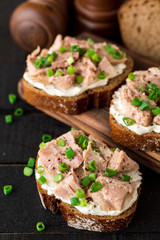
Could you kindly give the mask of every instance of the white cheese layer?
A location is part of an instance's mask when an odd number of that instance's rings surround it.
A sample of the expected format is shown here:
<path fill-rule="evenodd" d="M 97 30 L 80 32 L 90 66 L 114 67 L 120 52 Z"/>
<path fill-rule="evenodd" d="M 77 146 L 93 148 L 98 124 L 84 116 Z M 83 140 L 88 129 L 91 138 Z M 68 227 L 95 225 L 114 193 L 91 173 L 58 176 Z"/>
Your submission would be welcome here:
<path fill-rule="evenodd" d="M 124 174 L 128 174 L 131 178 L 131 183 L 135 183 L 136 187 L 132 195 L 131 195 L 127 198 L 126 199 L 124 203 L 123 208 L 121 211 L 105 211 L 101 210 L 100 206 L 92 202 L 87 203 L 87 206 L 85 207 L 75 206 L 75 208 L 84 214 L 88 214 L 102 216 L 107 216 L 107 215 L 111 216 L 115 216 L 119 215 L 129 209 L 137 199 L 138 197 L 137 189 L 138 189 L 141 183 L 141 178 L 142 180 L 141 173 L 137 170 L 132 171 L 127 173 L 127 172 Z M 47 182 L 45 184 L 41 185 L 42 189 L 46 190 L 48 195 L 54 195 L 56 198 L 61 200 L 66 203 L 70 204 L 70 201 L 59 197 L 54 193 L 54 191 L 57 186 L 57 184 L 50 180 L 48 174 L 44 171 L 43 175 L 47 180 Z M 37 163 L 37 167 L 42 165 L 40 158 L 39 158 Z M 37 179 L 42 175 L 36 172 L 35 174 L 36 178 Z"/>
<path fill-rule="evenodd" d="M 25 72 L 23 76 L 26 81 L 36 88 L 42 90 L 48 94 L 53 96 L 68 97 L 73 97 L 81 94 L 89 89 L 92 89 L 97 87 L 101 87 L 107 85 L 109 79 L 119 75 L 123 73 L 123 72 L 126 67 L 126 65 L 121 63 L 114 66 L 115 71 L 116 73 L 112 76 L 109 77 L 111 78 L 104 78 L 106 79 L 96 81 L 91 84 L 87 86 L 83 84 L 84 83 L 78 85 L 74 85 L 70 88 L 66 90 L 62 90 L 56 89 L 54 85 L 52 84 L 45 84 L 38 82 L 36 82 L 31 79 L 30 78 L 28 72 Z"/>
<path fill-rule="evenodd" d="M 127 85 L 123 85 L 119 90 L 114 93 L 114 99 L 112 100 L 112 104 L 110 108 L 110 114 L 112 114 L 114 118 L 115 118 L 118 123 L 126 127 L 132 131 L 140 135 L 153 132 L 160 133 L 160 126 L 156 124 L 153 124 L 149 126 L 145 127 L 136 123 L 130 126 L 126 126 L 124 122 L 123 123 L 123 118 L 126 117 L 128 117 L 124 114 L 123 109 L 123 105 L 120 100 L 120 95 L 122 91 L 126 86 Z"/>

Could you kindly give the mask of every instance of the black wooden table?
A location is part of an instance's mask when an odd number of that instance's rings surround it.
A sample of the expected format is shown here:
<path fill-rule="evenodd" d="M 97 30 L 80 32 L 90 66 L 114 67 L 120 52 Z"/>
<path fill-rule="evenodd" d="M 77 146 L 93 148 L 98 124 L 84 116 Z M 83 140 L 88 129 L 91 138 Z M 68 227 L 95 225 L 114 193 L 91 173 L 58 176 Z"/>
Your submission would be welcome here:
<path fill-rule="evenodd" d="M 26 54 L 14 44 L 10 36 L 8 27 L 9 21 L 9 17 L 14 8 L 22 1 L 18 0 L 4 0 L 0 2 L 0 239 L 5 240 L 23 240 L 64 239 L 74 239 L 78 240 L 83 239 L 93 240 L 97 239 L 118 240 L 143 240 L 156 240 L 160 239 L 160 176 L 154 172 L 141 166 L 141 170 L 143 174 L 143 182 L 141 195 L 136 213 L 131 223 L 128 228 L 120 232 L 111 234 L 90 232 L 77 230 L 69 227 L 62 218 L 60 214 L 54 215 L 42 207 L 37 191 L 35 183 L 34 176 L 28 178 L 23 175 L 23 169 L 27 162 L 29 157 L 35 157 L 43 134 L 51 134 L 53 138 L 69 130 L 71 128 L 48 116 L 47 116 L 25 103 L 19 99 L 14 106 L 10 105 L 8 101 L 8 93 L 17 93 L 17 84 L 22 75 L 25 68 L 25 62 Z M 12 114 L 16 107 L 22 107 L 25 111 L 24 115 L 20 118 L 14 118 L 14 122 L 10 125 L 5 123 L 4 118 L 6 114 Z M 9 184 L 13 185 L 13 193 L 7 196 L 3 195 L 3 186 Z M 37 232 L 35 226 L 38 221 L 43 221 L 46 226 L 46 230 L 40 233 Z"/>

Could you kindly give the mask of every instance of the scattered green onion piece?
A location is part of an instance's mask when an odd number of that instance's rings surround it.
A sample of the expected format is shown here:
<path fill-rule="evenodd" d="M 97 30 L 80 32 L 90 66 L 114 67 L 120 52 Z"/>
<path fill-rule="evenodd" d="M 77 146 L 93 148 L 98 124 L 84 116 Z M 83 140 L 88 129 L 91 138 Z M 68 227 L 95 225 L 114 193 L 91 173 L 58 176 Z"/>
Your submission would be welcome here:
<path fill-rule="evenodd" d="M 103 188 L 103 184 L 102 186 L 101 182 L 97 182 L 99 181 L 95 182 L 91 185 L 91 188 L 92 192 L 96 192 L 102 189 Z"/>
<path fill-rule="evenodd" d="M 91 57 L 94 62 L 100 62 L 102 59 L 102 57 L 95 53 L 92 57 Z"/>
<path fill-rule="evenodd" d="M 5 117 L 5 121 L 8 125 L 9 124 L 13 122 L 12 115 L 6 115 Z"/>
<path fill-rule="evenodd" d="M 76 128 L 72 127 L 71 126 L 71 131 L 73 131 L 78 130 Z"/>
<path fill-rule="evenodd" d="M 97 147 L 97 142 L 94 140 L 92 140 L 92 145 L 91 143 L 92 147 L 92 150 L 95 150 Z"/>
<path fill-rule="evenodd" d="M 132 119 L 127 117 L 124 117 L 123 119 L 123 123 L 124 122 L 126 126 L 130 126 L 134 124 L 136 122 Z"/>
<path fill-rule="evenodd" d="M 84 136 L 82 135 L 80 135 L 76 137 L 76 142 L 79 146 L 80 145 L 82 144 L 84 140 Z"/>
<path fill-rule="evenodd" d="M 47 180 L 44 176 L 42 176 L 38 179 L 37 179 L 39 183 L 43 185 L 44 184 L 48 181 Z"/>
<path fill-rule="evenodd" d="M 81 184 L 85 187 L 87 187 L 90 183 L 90 178 L 89 180 L 88 176 L 86 176 L 81 180 Z"/>
<path fill-rule="evenodd" d="M 55 58 L 56 56 L 57 58 L 57 54 L 54 50 L 51 55 Z"/>
<path fill-rule="evenodd" d="M 105 79 L 106 77 L 106 72 L 102 71 L 98 73 L 98 78 L 101 79 Z"/>
<path fill-rule="evenodd" d="M 12 191 L 12 185 L 7 185 L 3 187 L 3 191 L 5 195 L 7 195 L 11 193 Z"/>
<path fill-rule="evenodd" d="M 112 152 L 115 152 L 116 148 L 112 148 Z"/>
<path fill-rule="evenodd" d="M 25 167 L 23 171 L 23 174 L 28 177 L 30 177 L 33 173 L 33 169 L 29 167 Z"/>
<path fill-rule="evenodd" d="M 108 45 L 104 46 L 104 48 L 109 54 L 113 54 L 117 51 L 113 48 L 112 48 L 110 44 L 106 44 Z"/>
<path fill-rule="evenodd" d="M 53 76 L 58 77 L 63 75 L 63 72 L 62 71 L 58 69 L 55 73 L 55 75 Z"/>
<path fill-rule="evenodd" d="M 69 148 L 65 150 L 66 157 L 69 159 L 73 158 L 76 154 L 75 153 L 72 148 Z"/>
<path fill-rule="evenodd" d="M 86 207 L 87 205 L 87 201 L 85 199 L 81 199 L 80 202 L 80 206 L 82 207 Z"/>
<path fill-rule="evenodd" d="M 45 226 L 43 222 L 38 222 L 36 225 L 36 227 L 37 231 L 41 232 L 42 231 L 45 229 Z"/>
<path fill-rule="evenodd" d="M 92 57 L 95 53 L 94 49 L 91 48 L 87 50 L 86 53 L 89 57 Z"/>
<path fill-rule="evenodd" d="M 65 163 L 61 163 L 61 165 L 60 163 L 58 167 L 59 169 L 59 170 L 63 172 L 69 169 L 69 165 Z"/>
<path fill-rule="evenodd" d="M 70 198 L 70 202 L 72 206 L 79 206 L 80 204 L 80 200 L 76 197 L 72 197 L 74 198 Z"/>
<path fill-rule="evenodd" d="M 52 140 L 52 136 L 47 134 L 45 134 L 42 136 L 42 140 L 44 143 L 48 142 Z"/>
<path fill-rule="evenodd" d="M 76 192 L 77 198 L 84 198 L 85 194 L 84 195 L 84 190 L 80 189 L 77 189 Z"/>
<path fill-rule="evenodd" d="M 78 52 L 78 50 L 79 46 L 77 45 L 73 45 L 70 47 L 70 51 L 73 52 Z"/>
<path fill-rule="evenodd" d="M 123 51 L 119 52 L 117 50 L 114 54 L 113 52 L 113 58 L 119 60 L 123 57 L 124 53 Z"/>
<path fill-rule="evenodd" d="M 75 67 L 72 66 L 68 66 L 67 69 L 67 73 L 70 74 L 74 74 L 75 72 Z"/>
<path fill-rule="evenodd" d="M 36 59 L 34 63 L 34 65 L 35 67 L 40 69 L 41 67 L 42 69 L 43 63 L 40 59 Z"/>
<path fill-rule="evenodd" d="M 31 157 L 30 157 L 28 161 L 27 166 L 30 168 L 34 168 L 35 164 L 35 158 Z"/>
<path fill-rule="evenodd" d="M 138 90 L 141 90 L 144 94 L 145 91 L 143 86 L 141 85 L 139 85 L 138 88 Z"/>
<path fill-rule="evenodd" d="M 97 149 L 94 151 L 100 154 L 102 152 L 98 149 Z"/>
<path fill-rule="evenodd" d="M 82 48 L 78 48 L 79 55 L 82 56 L 86 53 L 86 50 Z"/>
<path fill-rule="evenodd" d="M 67 144 L 65 142 L 61 137 L 58 141 L 58 145 L 63 147 Z"/>
<path fill-rule="evenodd" d="M 94 44 L 94 41 L 90 38 L 88 38 L 87 41 L 88 42 L 92 45 Z"/>
<path fill-rule="evenodd" d="M 93 182 L 95 181 L 97 177 L 96 173 L 90 173 L 89 176 L 88 176 L 90 181 Z"/>
<path fill-rule="evenodd" d="M 63 46 L 62 45 L 59 49 L 59 52 L 64 53 L 66 52 L 66 48 Z"/>
<path fill-rule="evenodd" d="M 134 73 L 132 72 L 131 71 L 128 75 L 128 78 L 132 81 L 134 81 L 135 77 Z"/>
<path fill-rule="evenodd" d="M 80 75 L 76 76 L 75 80 L 76 78 L 76 83 L 80 84 L 81 83 L 83 82 L 83 76 L 81 75 Z"/>
<path fill-rule="evenodd" d="M 111 177 L 116 175 L 117 173 L 117 171 L 116 170 L 107 168 L 106 170 L 105 168 L 105 174 L 107 177 Z"/>
<path fill-rule="evenodd" d="M 90 162 L 88 166 L 88 169 L 91 171 L 95 171 L 97 167 L 96 161 L 94 160 Z"/>
<path fill-rule="evenodd" d="M 148 101 L 144 101 L 141 106 L 141 110 L 143 111 L 147 111 L 152 109 L 151 105 Z"/>
<path fill-rule="evenodd" d="M 68 64 L 70 65 L 74 63 L 74 59 L 71 55 L 67 60 Z"/>
<path fill-rule="evenodd" d="M 43 67 L 50 67 L 51 66 L 51 62 L 50 61 L 46 61 L 48 60 L 44 58 L 43 63 Z"/>
<path fill-rule="evenodd" d="M 50 67 L 48 70 L 47 68 L 47 75 L 48 77 L 52 77 L 53 75 L 53 71 Z"/>
<path fill-rule="evenodd" d="M 147 89 L 155 90 L 157 87 L 157 85 L 155 84 L 148 84 L 147 87 Z"/>
<path fill-rule="evenodd" d="M 160 67 L 157 68 L 160 70 Z"/>
<path fill-rule="evenodd" d="M 46 58 L 47 61 L 51 64 L 53 61 L 54 60 L 54 56 L 49 54 L 48 54 Z"/>
<path fill-rule="evenodd" d="M 19 117 L 23 115 L 24 111 L 22 108 L 18 108 L 14 111 L 14 115 Z"/>
<path fill-rule="evenodd" d="M 160 113 L 160 107 L 157 106 L 152 109 L 152 113 L 155 115 L 159 115 Z"/>
<path fill-rule="evenodd" d="M 14 94 L 10 94 L 8 95 L 9 101 L 12 105 L 13 104 L 16 102 L 16 95 Z"/>
<path fill-rule="evenodd" d="M 63 174 L 61 173 L 57 174 L 54 176 L 54 182 L 58 182 L 62 181 L 63 177 Z"/>
<path fill-rule="evenodd" d="M 43 173 L 45 170 L 46 169 L 42 166 L 38 166 L 37 171 L 39 173 Z"/>
<path fill-rule="evenodd" d="M 143 101 L 141 98 L 137 97 L 136 97 L 132 99 L 132 105 L 135 106 L 141 106 L 141 105 Z"/>
<path fill-rule="evenodd" d="M 151 92 L 148 97 L 150 100 L 155 100 L 153 101 L 157 102 L 159 98 L 157 95 L 157 91 L 155 90 Z"/>
<path fill-rule="evenodd" d="M 122 174 L 122 178 L 121 176 L 122 181 L 124 181 L 129 182 L 130 180 L 130 176 L 128 175 Z"/>
<path fill-rule="evenodd" d="M 88 139 L 85 139 L 82 144 L 82 149 L 87 149 L 88 143 Z"/>
<path fill-rule="evenodd" d="M 46 143 L 42 142 L 39 144 L 39 148 L 41 149 L 45 147 L 46 145 Z"/>

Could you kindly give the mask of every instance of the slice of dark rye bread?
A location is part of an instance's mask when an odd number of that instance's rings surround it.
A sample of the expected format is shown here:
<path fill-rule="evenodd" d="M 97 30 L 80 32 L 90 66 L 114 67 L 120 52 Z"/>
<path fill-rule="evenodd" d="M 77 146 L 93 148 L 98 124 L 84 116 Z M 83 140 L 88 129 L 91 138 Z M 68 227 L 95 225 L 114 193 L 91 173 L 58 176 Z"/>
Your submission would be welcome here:
<path fill-rule="evenodd" d="M 128 210 L 121 214 L 117 216 L 100 216 L 88 214 L 88 215 L 82 213 L 72 206 L 58 199 L 56 199 L 54 195 L 48 195 L 46 190 L 42 189 L 41 185 L 36 178 L 37 187 L 41 200 L 42 203 L 44 207 L 50 210 L 51 210 L 55 215 L 59 209 L 62 214 L 64 219 L 67 222 L 68 226 L 73 227 L 77 229 L 92 231 L 103 232 L 112 232 L 120 230 L 125 228 L 129 225 L 136 210 L 138 199 L 135 201 L 131 208 L 128 209 Z M 139 187 L 138 190 L 138 196 L 140 195 L 141 187 Z M 37 166 L 38 156 L 37 155 L 36 165 L 35 172 L 37 168 Z"/>
<path fill-rule="evenodd" d="M 112 94 L 118 87 L 124 83 L 125 79 L 130 72 L 132 71 L 133 67 L 133 61 L 131 57 L 127 55 L 126 68 L 123 73 L 118 76 L 111 79 L 109 81 L 107 85 L 102 87 L 98 87 L 93 89 L 88 90 L 80 95 L 73 97 L 64 97 L 52 96 L 44 92 L 44 91 L 34 87 L 23 78 L 22 81 L 24 95 L 24 99 L 30 104 L 38 108 L 50 111 L 54 111 L 68 114 L 72 114 L 72 115 L 81 113 L 92 107 L 101 108 L 99 107 L 109 106 Z"/>
<path fill-rule="evenodd" d="M 114 118 L 112 114 L 110 114 L 110 130 L 111 138 L 116 142 L 122 145 L 132 149 L 141 150 L 147 150 L 151 151 L 160 152 L 160 134 L 152 132 L 150 133 L 139 135 L 134 132 L 130 130 L 126 127 L 118 123 L 116 119 Z"/>

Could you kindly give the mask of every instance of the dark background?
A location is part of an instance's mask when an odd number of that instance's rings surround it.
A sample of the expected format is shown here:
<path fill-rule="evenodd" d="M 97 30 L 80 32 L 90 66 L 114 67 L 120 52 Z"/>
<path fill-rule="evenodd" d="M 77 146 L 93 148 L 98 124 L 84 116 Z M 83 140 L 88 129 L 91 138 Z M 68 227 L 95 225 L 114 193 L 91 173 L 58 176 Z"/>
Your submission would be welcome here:
<path fill-rule="evenodd" d="M 74 239 L 78 240 L 83 239 L 93 240 L 97 239 L 118 240 L 143 240 L 156 240 L 160 239 L 160 179 L 158 174 L 142 166 L 140 167 L 143 174 L 143 182 L 141 195 L 136 213 L 129 227 L 124 230 L 112 234 L 83 231 L 78 230 L 68 227 L 66 223 L 62 218 L 60 214 L 54 215 L 50 212 L 42 207 L 35 184 L 34 176 L 28 178 L 23 175 L 23 169 L 29 157 L 35 157 L 38 150 L 38 146 L 41 141 L 42 134 L 51 134 L 53 139 L 71 128 L 48 116 L 47 116 L 25 103 L 20 98 L 13 107 L 8 101 L 8 94 L 13 93 L 17 94 L 17 86 L 18 80 L 22 77 L 25 67 L 25 63 L 26 53 L 18 47 L 12 40 L 9 31 L 9 19 L 12 12 L 17 5 L 23 1 L 17 0 L 4 0 L 0 2 L 0 239 L 4 240 L 17 239 L 24 240 L 29 239 L 41 240 L 46 239 Z M 4 118 L 6 114 L 12 114 L 16 107 L 23 107 L 25 114 L 20 118 L 14 118 L 14 122 L 9 125 L 5 123 Z M 35 226 L 38 221 L 43 221 L 46 226 L 46 230 L 41 233 L 38 233 Z M 13 185 L 13 192 L 7 196 L 3 195 L 3 186 L 9 184 Z"/>

